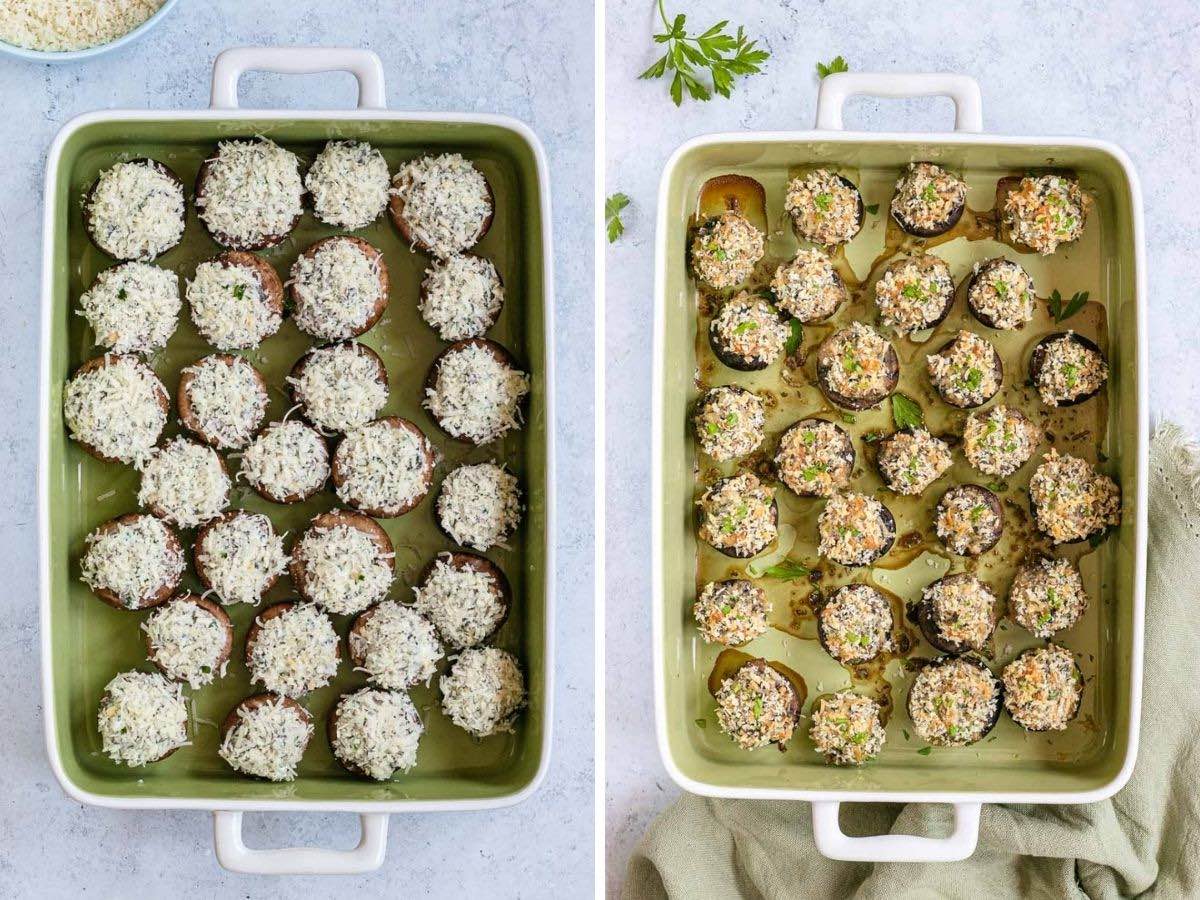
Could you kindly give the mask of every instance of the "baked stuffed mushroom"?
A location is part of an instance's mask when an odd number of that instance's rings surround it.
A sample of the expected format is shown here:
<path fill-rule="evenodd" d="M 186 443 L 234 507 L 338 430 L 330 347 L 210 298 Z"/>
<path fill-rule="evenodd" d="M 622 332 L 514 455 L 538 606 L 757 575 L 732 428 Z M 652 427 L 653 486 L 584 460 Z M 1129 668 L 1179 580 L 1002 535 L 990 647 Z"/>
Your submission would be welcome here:
<path fill-rule="evenodd" d="M 905 335 L 932 328 L 944 320 L 949 313 L 954 301 L 954 284 L 948 264 L 939 257 L 927 254 L 899 259 L 889 264 L 875 285 L 874 296 L 882 324 L 893 327 L 898 334 Z"/>
<path fill-rule="evenodd" d="M 790 681 L 762 659 L 752 659 L 739 666 L 732 675 L 723 681 L 716 693 L 716 714 L 719 727 L 743 750 L 752 750 L 773 744 L 783 747 L 791 738 L 799 719 L 801 700 Z"/>
<path fill-rule="evenodd" d="M 996 596 L 988 585 L 974 575 L 967 573 L 957 573 L 944 576 L 926 587 L 913 609 L 916 620 L 927 641 L 940 651 L 953 654 L 984 651 L 994 632 L 999 619 L 999 607 Z"/>
<path fill-rule="evenodd" d="M 1006 194 L 1001 221 L 1015 242 L 1043 255 L 1051 254 L 1063 243 L 1073 242 L 1081 236 L 1092 205 L 1090 197 L 1084 193 L 1075 179 L 1061 175 L 1050 174 L 1023 177 L 1015 188 Z"/>
<path fill-rule="evenodd" d="M 1068 560 L 1040 556 L 1022 563 L 1013 579 L 1008 597 L 1008 612 L 1015 622 L 1038 638 L 1049 638 L 1074 626 L 1088 608 L 1089 602 L 1078 567 Z"/>
<path fill-rule="evenodd" d="M 765 253 L 765 236 L 747 217 L 738 211 L 730 210 L 708 220 L 695 229 L 690 246 L 689 259 L 692 272 L 698 282 L 716 291 L 731 291 L 745 284 Z"/>
<path fill-rule="evenodd" d="M 879 440 L 877 447 L 876 463 L 885 484 L 890 490 L 903 495 L 916 496 L 921 494 L 950 468 L 953 462 L 949 445 L 923 428 L 898 431 Z"/>
<path fill-rule="evenodd" d="M 967 656 L 944 656 L 928 664 L 917 673 L 910 688 L 907 701 L 907 710 L 917 735 L 931 745 L 942 747 L 962 747 L 978 742 L 990 732 L 998 720 L 1003 700 L 1003 686 L 983 661 Z"/>
<path fill-rule="evenodd" d="M 790 326 L 771 303 L 759 295 L 743 292 L 723 304 L 711 321 L 709 329 L 709 343 L 715 355 L 725 365 L 738 371 L 755 371 L 767 368 L 782 356 L 791 331 Z"/>
<path fill-rule="evenodd" d="M 701 452 L 718 462 L 726 462 L 751 453 L 760 445 L 764 437 L 765 411 L 762 400 L 749 390 L 735 385 L 722 385 L 708 390 L 697 403 L 693 417 L 694 433 Z"/>
<path fill-rule="evenodd" d="M 1108 365 L 1104 355 L 1097 345 L 1085 337 L 1070 331 L 1047 336 L 1037 343 L 1031 355 L 1029 369 L 1031 379 L 1043 403 L 1051 407 L 1063 407 L 1076 405 L 1096 395 L 1103 389 L 1109 374 Z"/>
<path fill-rule="evenodd" d="M 852 440 L 844 428 L 834 423 L 816 418 L 805 418 L 791 425 L 782 435 L 774 459 L 775 470 L 779 478 L 790 490 L 801 496 L 828 497 L 849 487 L 856 456 Z"/>
<path fill-rule="evenodd" d="M 1070 650 L 1054 644 L 1045 647 L 1028 649 L 1004 667 L 1002 674 L 1005 707 L 1016 724 L 1031 732 L 1059 731 L 1065 730 L 1078 713 L 1081 703 L 1084 683 L 1078 663 Z"/>
<path fill-rule="evenodd" d="M 833 316 L 849 298 L 849 291 L 829 256 L 816 248 L 799 249 L 793 259 L 780 265 L 772 277 L 771 288 L 777 307 L 804 324 L 822 322 Z"/>
<path fill-rule="evenodd" d="M 738 558 L 750 558 L 760 553 L 773 543 L 777 535 L 778 511 L 773 488 L 764 485 L 751 472 L 738 475 L 720 479 L 708 487 L 699 499 L 700 519 L 699 537 L 721 553 Z"/>
<path fill-rule="evenodd" d="M 881 704 L 873 698 L 845 691 L 818 698 L 814 703 L 810 715 L 812 720 L 809 735 L 817 752 L 821 753 L 827 764 L 841 766 L 860 766 L 879 755 L 886 741 Z"/>
<path fill-rule="evenodd" d="M 945 233 L 957 224 L 965 209 L 967 188 L 964 181 L 936 164 L 928 162 L 915 162 L 910 164 L 897 182 L 890 208 L 891 216 L 903 231 L 918 237 L 934 237 Z"/>
<path fill-rule="evenodd" d="M 870 565 L 890 551 L 896 536 L 896 524 L 893 514 L 882 502 L 870 496 L 855 492 L 846 492 L 830 497 L 818 518 L 819 554 L 843 566 L 853 567 Z"/>
<path fill-rule="evenodd" d="M 964 484 L 951 487 L 941 496 L 934 513 L 935 530 L 939 539 L 955 554 L 966 556 L 977 556 L 991 549 L 998 543 L 1003 532 L 1004 522 L 1002 505 L 998 497 L 988 489 L 978 484 Z"/>
<path fill-rule="evenodd" d="M 894 391 L 899 379 L 899 361 L 894 346 L 872 328 L 857 321 L 833 334 L 822 343 L 817 352 L 816 363 L 818 383 L 825 397 L 837 406 L 854 410 L 862 410 L 878 405 Z"/>
<path fill-rule="evenodd" d="M 999 330 L 1010 330 L 1020 328 L 1032 320 L 1035 310 L 1035 300 L 1032 278 L 1020 264 L 1001 257 L 997 257 L 975 264 L 966 286 L 966 301 L 971 314 L 985 326 Z"/>
<path fill-rule="evenodd" d="M 892 633 L 894 624 L 891 606 L 887 599 L 875 588 L 862 584 L 850 584 L 837 589 L 822 603 L 817 614 L 818 635 L 822 646 L 830 656 L 843 665 L 852 666 L 870 662 L 893 647 Z"/>
<path fill-rule="evenodd" d="M 975 411 L 968 415 L 963 431 L 963 448 L 967 459 L 973 467 L 982 473 L 1003 478 L 1012 474 L 1022 467 L 1032 456 L 1043 436 L 1043 431 L 1019 410 L 1003 405 L 997 405 L 985 411 Z"/>
<path fill-rule="evenodd" d="M 703 641 L 731 647 L 741 646 L 766 633 L 768 628 L 767 617 L 771 609 L 771 604 L 763 590 L 751 581 L 739 578 L 707 583 L 699 593 L 693 605 L 693 614 Z"/>
<path fill-rule="evenodd" d="M 1112 478 L 1098 472 L 1085 460 L 1058 452 L 1052 448 L 1034 473 L 1029 486 L 1032 511 L 1037 528 L 1056 544 L 1082 540 L 1119 524 L 1121 511 L 1120 489 Z"/>
<path fill-rule="evenodd" d="M 791 218 L 793 229 L 798 237 L 816 244 L 831 246 L 847 242 L 857 235 L 863 224 L 865 212 L 862 197 L 856 185 L 847 178 L 828 169 L 820 168 L 794 178 L 788 182 L 785 199 L 785 209 Z"/>
<path fill-rule="evenodd" d="M 936 353 L 926 357 L 927 369 L 931 383 L 944 401 L 957 408 L 973 408 L 987 402 L 999 391 L 1003 381 L 1003 364 L 999 353 L 991 343 L 972 332 L 961 330 Z"/>

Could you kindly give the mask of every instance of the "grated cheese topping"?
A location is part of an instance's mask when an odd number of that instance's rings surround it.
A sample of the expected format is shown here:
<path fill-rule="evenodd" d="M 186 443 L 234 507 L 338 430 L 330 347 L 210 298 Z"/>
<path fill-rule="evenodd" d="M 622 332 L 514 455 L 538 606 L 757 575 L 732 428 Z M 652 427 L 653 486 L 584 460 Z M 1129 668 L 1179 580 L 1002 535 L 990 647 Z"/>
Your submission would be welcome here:
<path fill-rule="evenodd" d="M 382 262 L 378 254 L 371 254 L 352 240 L 345 238 L 334 238 L 321 242 L 312 254 L 302 253 L 291 268 L 291 285 L 295 302 L 294 320 L 300 330 L 319 339 L 332 341 L 343 340 L 361 333 L 381 302 L 386 302 L 380 277 Z"/>
<path fill-rule="evenodd" d="M 370 422 L 387 403 L 389 393 L 387 383 L 381 380 L 380 362 L 377 357 L 354 342 L 313 349 L 306 357 L 299 377 L 288 376 L 286 380 L 292 387 L 296 400 L 304 406 L 305 416 L 320 429 L 331 432 L 346 432 Z"/>
<path fill-rule="evenodd" d="M 407 771 L 416 764 L 418 746 L 423 730 L 423 724 L 411 699 L 403 693 L 364 688 L 340 698 L 336 708 L 337 724 L 333 749 L 339 760 L 376 781 L 387 781 L 396 770 Z"/>
<path fill-rule="evenodd" d="M 771 282 L 771 288 L 775 296 L 778 307 L 805 324 L 823 321 L 833 315 L 843 303 L 849 299 L 849 292 L 829 256 L 816 248 L 798 249 L 793 259 L 780 265 L 776 270 Z"/>
<path fill-rule="evenodd" d="M 227 265 L 217 261 L 205 261 L 197 266 L 194 278 L 188 282 L 186 294 L 193 323 L 208 343 L 220 350 L 244 349 L 257 346 L 263 339 L 277 332 L 282 323 L 282 312 L 272 307 L 268 294 L 256 271 L 248 265 Z"/>
<path fill-rule="evenodd" d="M 791 332 L 790 326 L 780 316 L 777 310 L 763 297 L 746 292 L 741 292 L 722 306 L 710 324 L 710 340 L 726 354 L 733 356 L 751 368 L 765 368 L 781 356 Z"/>
<path fill-rule="evenodd" d="M 882 323 L 893 327 L 898 334 L 905 335 L 931 327 L 943 317 L 953 299 L 954 285 L 948 263 L 931 254 L 897 260 L 889 265 L 875 287 L 875 303 L 880 312 Z"/>
<path fill-rule="evenodd" d="M 319 490 L 324 485 L 330 473 L 328 449 L 322 437 L 313 429 L 298 421 L 281 421 L 270 424 L 246 449 L 242 455 L 240 473 L 251 485 L 277 498 L 306 497 Z"/>
<path fill-rule="evenodd" d="M 297 698 L 328 684 L 337 674 L 339 637 L 330 618 L 312 603 L 299 603 L 265 622 L 260 616 L 254 622 L 260 627 L 254 641 L 248 646 L 247 663 L 252 680 L 261 684 L 270 692 L 293 698 Z"/>
<path fill-rule="evenodd" d="M 987 584 L 972 574 L 961 573 L 944 577 L 929 585 L 922 593 L 923 601 L 931 605 L 933 622 L 939 635 L 947 642 L 969 650 L 983 651 L 996 626 L 997 614 L 997 598 Z"/>
<path fill-rule="evenodd" d="M 265 417 L 269 398 L 260 376 L 251 364 L 241 357 L 229 359 L 209 356 L 184 369 L 181 374 L 192 376 L 186 391 L 190 406 L 190 415 L 204 439 L 220 449 L 241 449 L 249 443 Z"/>
<path fill-rule="evenodd" d="M 466 439 L 478 444 L 490 443 L 521 427 L 522 421 L 520 403 L 530 390 L 529 376 L 496 357 L 491 348 L 473 343 L 449 350 L 440 357 L 433 386 L 427 389 L 424 406 L 436 419 L 441 427 L 453 437 Z"/>
<path fill-rule="evenodd" d="M 1119 524 L 1121 516 L 1121 499 L 1119 487 L 1112 478 L 1098 472 L 1083 459 L 1059 453 L 1053 447 L 1046 455 L 1030 481 L 1030 494 L 1038 528 L 1056 543 L 1079 540 Z"/>
<path fill-rule="evenodd" d="M 1089 602 L 1078 567 L 1068 560 L 1041 557 L 1021 565 L 1011 585 L 1008 601 L 1009 611 L 1016 622 L 1038 638 L 1048 638 L 1073 626 L 1088 608 Z"/>
<path fill-rule="evenodd" d="M 427 684 L 436 671 L 437 664 L 444 654 L 433 624 L 413 608 L 388 599 L 376 606 L 366 619 L 350 631 L 348 640 L 351 652 L 371 682 L 386 690 L 403 690 L 423 682 Z"/>
<path fill-rule="evenodd" d="M 454 254 L 442 260 L 435 260 L 426 271 L 420 294 L 419 309 L 423 319 L 443 340 L 454 341 L 483 336 L 486 331 L 494 325 L 504 300 L 504 289 L 494 265 L 490 260 L 468 254 Z"/>
<path fill-rule="evenodd" d="M 336 448 L 336 459 L 342 478 L 336 490 L 340 499 L 352 505 L 377 511 L 385 515 L 398 515 L 417 499 L 423 497 L 429 488 L 429 460 L 432 452 L 427 440 L 406 427 L 396 427 L 387 420 L 377 420 L 349 433 Z"/>
<path fill-rule="evenodd" d="M 152 451 L 166 423 L 167 390 L 152 370 L 133 356 L 105 356 L 103 365 L 84 373 L 75 375 L 68 381 L 64 393 L 64 419 L 71 437 L 87 444 L 103 456 L 128 463 L 144 458 Z"/>
<path fill-rule="evenodd" d="M 973 268 L 974 276 L 967 293 L 967 301 L 973 313 L 991 327 L 1004 330 L 1018 328 L 1032 320 L 1035 310 L 1032 277 L 1017 263 L 1002 257 L 975 263 Z"/>
<path fill-rule="evenodd" d="M 225 652 L 228 633 L 222 622 L 198 604 L 182 597 L 171 601 L 155 610 L 141 626 L 153 650 L 155 662 L 171 680 L 186 682 L 192 689 L 198 689 L 224 676 L 228 658 Z"/>
<path fill-rule="evenodd" d="M 821 753 L 829 764 L 843 766 L 859 766 L 876 757 L 886 743 L 886 734 L 882 721 L 880 703 L 872 698 L 846 691 L 818 699 L 812 711 L 812 724 L 809 735 L 817 752 Z"/>
<path fill-rule="evenodd" d="M 853 584 L 842 587 L 835 591 L 821 608 L 819 614 L 821 642 L 829 655 L 842 664 L 857 664 L 871 660 L 893 647 L 892 634 L 893 616 L 890 604 L 881 593 L 868 585 Z"/>
<path fill-rule="evenodd" d="M 506 651 L 492 647 L 466 649 L 457 659 L 448 673 L 440 679 L 443 712 L 459 727 L 480 738 L 503 732 L 513 732 L 517 715 L 526 704 L 524 676 L 515 657 Z"/>
<path fill-rule="evenodd" d="M 444 258 L 468 249 L 480 239 L 484 224 L 493 212 L 492 200 L 486 179 L 470 161 L 456 153 L 421 157 L 402 166 L 393 180 L 391 192 L 403 202 L 403 216 L 414 240 L 430 250 L 434 256 Z"/>
<path fill-rule="evenodd" d="M 1002 405 L 998 405 L 984 412 L 971 412 L 964 427 L 963 446 L 967 460 L 980 472 L 1000 477 L 1006 477 L 1016 471 L 1031 458 L 1044 433 L 1019 410 Z"/>
<path fill-rule="evenodd" d="M 218 750 L 221 757 L 236 771 L 278 782 L 294 780 L 297 768 L 313 732 L 313 724 L 296 709 L 287 705 L 281 696 L 251 709 L 239 708 L 237 722 L 226 734 Z"/>
<path fill-rule="evenodd" d="M 264 137 L 247 141 L 223 141 L 219 143 L 203 184 L 195 199 L 199 216 L 211 232 L 238 247 L 250 247 L 289 233 L 303 212 L 302 199 L 304 189 L 299 172 L 299 158 Z"/>
<path fill-rule="evenodd" d="M 785 208 L 790 215 L 796 232 L 803 238 L 814 243 L 830 246 L 850 241 L 861 228 L 862 199 L 858 188 L 829 169 L 816 169 L 789 181 L 786 191 Z"/>
<path fill-rule="evenodd" d="M 949 445 L 923 428 L 895 433 L 880 442 L 877 463 L 888 488 L 900 494 L 914 496 L 920 494 L 949 469 L 953 461 Z"/>
<path fill-rule="evenodd" d="M 339 524 L 332 527 L 316 527 L 306 530 L 293 550 L 293 555 L 302 559 L 305 596 L 329 612 L 340 614 L 354 614 L 386 597 L 394 576 L 390 561 L 395 554 L 381 552 L 379 545 L 365 532 L 345 524 Z"/>
<path fill-rule="evenodd" d="M 705 643 L 716 643 L 731 647 L 740 646 L 766 633 L 768 627 L 767 616 L 772 607 L 763 590 L 751 581 L 741 578 L 707 583 L 700 592 L 693 606 L 693 615 Z"/>
<path fill-rule="evenodd" d="M 104 752 L 115 762 L 133 767 L 140 767 L 159 760 L 172 751 L 187 744 L 187 709 L 181 686 L 170 681 L 161 674 L 127 670 L 117 675 L 106 685 L 105 694 L 99 709 L 97 722 Z"/>
<path fill-rule="evenodd" d="M 1051 407 L 1056 407 L 1095 393 L 1103 386 L 1108 376 L 1108 367 L 1103 355 L 1082 343 L 1071 331 L 1041 345 L 1042 363 L 1036 375 L 1035 384 L 1042 402 Z"/>
<path fill-rule="evenodd" d="M 835 424 L 819 419 L 805 419 L 794 424 L 782 435 L 774 460 L 778 478 L 797 495 L 827 497 L 849 486 L 855 458 L 853 444 L 845 431 Z"/>
<path fill-rule="evenodd" d="M 141 465 L 141 485 L 138 496 L 139 505 L 152 508 L 170 522 L 185 528 L 200 525 L 216 517 L 228 506 L 230 479 L 217 452 L 210 447 L 178 436 L 150 455 Z"/>
<path fill-rule="evenodd" d="M 505 617 L 507 607 L 501 585 L 492 573 L 467 566 L 455 565 L 450 553 L 441 553 L 423 582 L 413 587 L 414 607 L 434 624 L 446 645 L 455 650 L 472 647 L 480 644 L 493 634 Z"/>
<path fill-rule="evenodd" d="M 133 521 L 119 522 L 109 531 L 97 529 L 86 537 L 87 548 L 81 560 L 81 580 L 94 590 L 101 589 L 112 592 L 129 609 L 140 608 L 165 586 L 177 584 L 185 567 L 182 550 L 166 524 L 155 516 L 139 514 Z"/>
<path fill-rule="evenodd" d="M 1045 648 L 1035 648 L 1023 653 L 1004 668 L 1002 678 L 1005 688 L 1005 706 L 1015 722 L 1022 727 L 1034 731 L 1065 730 L 1078 711 L 1083 691 L 1082 676 L 1073 654 L 1069 649 L 1050 643 Z"/>
<path fill-rule="evenodd" d="M 88 230 L 94 242 L 107 254 L 117 259 L 146 261 L 154 258 L 177 244 L 184 232 L 186 209 L 182 184 L 149 161 L 139 160 L 117 164 L 101 173 L 85 201 Z"/>
<path fill-rule="evenodd" d="M 887 507 L 877 499 L 858 492 L 848 492 L 830 497 L 818 518 L 819 544 L 818 553 L 843 566 L 860 566 L 869 564 L 890 550 L 895 537 L 895 523 L 887 514 Z"/>
<path fill-rule="evenodd" d="M 436 506 L 439 523 L 456 543 L 483 552 L 506 541 L 518 525 L 522 514 L 521 493 L 516 476 L 494 462 L 459 466 L 443 479 Z"/>
<path fill-rule="evenodd" d="M 897 182 L 890 209 L 893 218 L 904 230 L 939 231 L 949 230 L 951 218 L 962 209 L 966 200 L 966 185 L 964 181 L 935 164 L 926 162 L 916 162 L 910 164 Z"/>
<path fill-rule="evenodd" d="M 1004 221 L 1017 241 L 1044 255 L 1052 254 L 1060 243 L 1071 242 L 1080 237 L 1092 205 L 1092 198 L 1083 192 L 1076 180 L 1058 175 L 1044 175 L 1023 177 L 1017 187 L 1007 195 L 1003 212 Z"/>
<path fill-rule="evenodd" d="M 741 749 L 752 750 L 775 743 L 783 746 L 792 736 L 798 717 L 798 697 L 790 682 L 780 673 L 765 663 L 748 663 L 739 667 L 733 676 L 725 679 L 716 693 L 716 713 L 719 726 Z"/>
<path fill-rule="evenodd" d="M 1001 387 L 1002 373 L 999 354 L 989 341 L 969 331 L 960 330 L 949 346 L 935 354 L 926 356 L 928 374 L 932 383 L 944 400 L 958 407 L 978 406 L 990 399 Z"/>
<path fill-rule="evenodd" d="M 137 28 L 159 10 L 166 0 L 3 0 L 0 10 L 0 40 L 13 45 L 38 51 L 61 52 L 78 50 L 109 43 Z"/>
<path fill-rule="evenodd" d="M 710 389 L 697 405 L 693 420 L 694 429 L 701 451 L 717 462 L 725 462 L 747 454 L 756 449 L 764 438 L 765 408 L 762 400 L 755 394 L 739 386 L 725 385 Z"/>
<path fill-rule="evenodd" d="M 938 537 L 950 550 L 959 555 L 976 556 L 992 548 L 998 541 L 1003 528 L 1003 516 L 995 504 L 996 498 L 991 492 L 981 486 L 968 484 L 954 486 L 944 493 L 935 510 L 935 530 Z"/>
<path fill-rule="evenodd" d="M 287 569 L 288 558 L 284 551 L 282 537 L 275 533 L 269 518 L 264 515 L 240 511 L 237 515 L 213 524 L 198 540 L 195 548 L 196 558 L 204 568 L 212 590 L 223 605 L 239 603 L 257 604 L 268 586 Z"/>
<path fill-rule="evenodd" d="M 94 283 L 80 298 L 80 313 L 95 332 L 95 343 L 115 353 L 148 353 L 166 346 L 177 325 L 181 304 L 178 277 L 172 272 L 143 262 L 127 262 L 101 272 Z"/>
<path fill-rule="evenodd" d="M 775 489 L 761 483 L 754 474 L 747 472 L 739 475 L 719 480 L 708 487 L 697 502 L 703 514 L 698 536 L 716 549 L 743 557 L 753 556 L 762 551 L 775 540 L 777 533 L 777 513 L 775 505 Z"/>
<path fill-rule="evenodd" d="M 690 246 L 690 258 L 693 271 L 697 278 L 717 290 L 733 289 L 746 281 L 765 252 L 765 235 L 741 213 L 730 211 L 709 220 L 697 229 Z"/>
<path fill-rule="evenodd" d="M 365 142 L 351 141 L 329 141 L 319 154 L 305 176 L 305 186 L 311 195 L 315 214 L 322 222 L 350 230 L 361 229 L 375 221 L 386 207 L 389 195 L 390 179 L 387 164 L 380 152 Z"/>
<path fill-rule="evenodd" d="M 916 676 L 909 692 L 908 709 L 918 736 L 932 745 L 954 747 L 975 743 L 990 731 L 995 721 L 1000 701 L 1000 684 L 988 669 L 964 659 L 943 657 L 941 662 L 925 666 Z"/>

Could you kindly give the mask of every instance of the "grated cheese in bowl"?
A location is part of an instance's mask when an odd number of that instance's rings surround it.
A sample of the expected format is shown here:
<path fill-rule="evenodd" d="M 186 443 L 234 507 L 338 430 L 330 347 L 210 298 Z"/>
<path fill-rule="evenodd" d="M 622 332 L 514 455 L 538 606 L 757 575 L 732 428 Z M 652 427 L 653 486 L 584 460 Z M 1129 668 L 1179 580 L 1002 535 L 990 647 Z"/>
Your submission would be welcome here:
<path fill-rule="evenodd" d="M 96 343 L 115 353 L 150 352 L 164 347 L 176 328 L 181 305 L 178 277 L 173 272 L 142 262 L 127 262 L 101 272 L 94 283 L 80 298 L 80 313 L 94 330 Z"/>
<path fill-rule="evenodd" d="M 18 47 L 47 52 L 63 52 L 79 50 L 112 42 L 135 29 L 157 12 L 166 0 L 0 0 L 0 40 Z"/>
<path fill-rule="evenodd" d="M 104 752 L 115 762 L 136 768 L 157 761 L 187 743 L 187 710 L 180 685 L 170 681 L 162 674 L 128 671 L 117 675 L 107 684 L 99 710 L 97 722 Z"/>

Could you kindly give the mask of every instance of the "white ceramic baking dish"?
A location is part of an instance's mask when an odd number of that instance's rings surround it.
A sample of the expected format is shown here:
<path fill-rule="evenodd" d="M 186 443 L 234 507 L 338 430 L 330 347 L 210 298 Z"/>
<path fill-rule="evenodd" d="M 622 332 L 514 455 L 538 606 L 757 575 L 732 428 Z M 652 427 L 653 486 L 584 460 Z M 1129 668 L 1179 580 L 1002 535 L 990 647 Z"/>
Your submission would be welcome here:
<path fill-rule="evenodd" d="M 957 75 L 847 73 L 822 79 L 814 131 L 712 134 L 689 141 L 672 155 L 661 178 L 657 222 L 652 509 L 653 624 L 657 738 L 663 763 L 684 790 L 715 797 L 809 801 L 818 849 L 831 858 L 870 861 L 943 861 L 963 859 L 974 852 L 982 803 L 1062 804 L 1095 802 L 1115 794 L 1131 775 L 1137 751 L 1141 692 L 1146 530 L 1147 413 L 1146 276 L 1141 191 L 1130 160 L 1122 150 L 1104 140 L 983 135 L 980 89 L 973 79 Z M 791 746 L 787 754 L 739 751 L 711 722 L 713 703 L 704 683 L 717 651 L 700 643 L 689 612 L 696 588 L 697 547 L 694 535 L 694 451 L 686 422 L 699 375 L 696 294 L 686 269 L 686 241 L 703 183 L 728 172 L 768 180 L 768 225 L 780 220 L 782 186 L 789 168 L 821 164 L 852 169 L 871 183 L 885 217 L 892 181 L 904 163 L 928 158 L 993 178 L 1039 166 L 1073 168 L 1097 193 L 1099 222 L 1094 253 L 1100 264 L 1087 270 L 1082 252 L 1064 270 L 1106 298 L 1111 401 L 1100 429 L 1101 456 L 1123 485 L 1124 511 L 1121 528 L 1093 555 L 1096 584 L 1103 594 L 1085 640 L 1095 653 L 1093 699 L 1097 732 L 1076 726 L 1069 759 L 1056 758 L 1053 743 L 1022 745 L 1023 737 L 1011 722 L 998 726 L 999 742 L 929 755 L 901 735 L 902 712 L 893 717 L 884 754 L 860 771 L 830 769 L 809 747 Z M 955 132 L 929 134 L 847 132 L 843 130 L 842 109 L 847 98 L 862 94 L 888 97 L 947 96 L 956 104 Z M 839 826 L 839 806 L 845 802 L 952 803 L 954 830 L 947 838 L 901 835 L 848 837 Z M 792 637 L 771 633 L 755 641 L 753 653 L 794 663 L 805 678 L 845 679 L 845 673 L 813 644 L 801 648 Z M 783 225 L 774 239 L 783 251 L 795 243 Z M 808 743 L 798 732 L 793 745 Z"/>

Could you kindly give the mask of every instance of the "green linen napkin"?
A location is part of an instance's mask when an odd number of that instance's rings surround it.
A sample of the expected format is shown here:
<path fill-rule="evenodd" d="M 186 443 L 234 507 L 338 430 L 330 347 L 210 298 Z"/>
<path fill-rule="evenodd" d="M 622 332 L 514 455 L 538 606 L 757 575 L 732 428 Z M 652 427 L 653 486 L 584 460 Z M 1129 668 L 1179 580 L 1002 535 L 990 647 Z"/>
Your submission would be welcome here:
<path fill-rule="evenodd" d="M 843 898 L 974 897 L 1114 898 L 1141 895 L 1166 898 L 1200 897 L 1200 591 L 1200 446 L 1188 440 L 1177 426 L 1165 422 L 1156 431 L 1150 449 L 1149 528 L 1145 666 L 1140 751 L 1130 783 L 1109 801 L 1078 806 L 983 806 L 977 852 L 965 862 L 932 864 L 868 864 L 831 861 L 819 855 L 813 842 L 810 805 L 802 802 L 713 800 L 687 794 L 654 822 L 633 855 L 624 889 L 625 898 Z M 939 805 L 853 804 L 843 809 L 843 826 L 849 834 L 948 834 L 951 808 Z"/>

